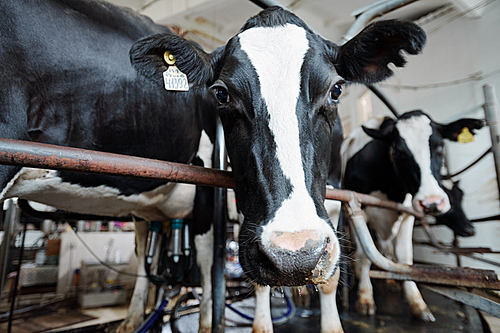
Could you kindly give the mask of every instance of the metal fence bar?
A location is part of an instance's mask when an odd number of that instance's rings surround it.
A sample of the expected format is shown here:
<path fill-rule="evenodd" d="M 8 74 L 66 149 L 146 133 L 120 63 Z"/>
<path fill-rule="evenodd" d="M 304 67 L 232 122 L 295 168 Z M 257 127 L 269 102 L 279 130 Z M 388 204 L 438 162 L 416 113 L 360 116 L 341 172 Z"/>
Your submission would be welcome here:
<path fill-rule="evenodd" d="M 0 143 L 0 164 L 81 172 L 141 178 L 172 182 L 177 182 L 220 187 L 234 187 L 233 175 L 229 172 L 178 163 L 168 162 L 151 159 L 107 153 L 89 150 L 15 140 L 1 138 Z"/>
<path fill-rule="evenodd" d="M 168 182 L 180 182 L 207 186 L 235 188 L 234 179 L 231 172 L 183 164 L 150 159 L 82 149 L 16 140 L 0 138 L 0 164 L 29 167 L 71 171 L 150 179 Z M 326 189 L 326 199 L 349 201 L 354 195 L 361 204 L 396 210 L 414 215 L 419 218 L 424 217 L 421 213 L 397 203 L 383 200 L 367 195 L 344 190 Z"/>
<path fill-rule="evenodd" d="M 0 139 L 0 164 L 4 164 L 73 171 L 105 174 L 177 182 L 183 182 L 208 186 L 225 187 L 234 187 L 234 180 L 230 172 L 142 158 L 133 157 L 58 146 L 5 139 Z M 360 214 L 356 213 L 353 222 L 355 235 L 362 238 L 365 249 L 371 255 L 370 259 L 379 267 L 405 276 L 425 278 L 428 282 L 448 284 L 452 281 L 459 281 L 451 284 L 483 288 L 500 289 L 500 282 L 494 271 L 482 270 L 467 270 L 417 265 L 412 266 L 395 263 L 385 258 L 379 253 L 370 237 L 366 223 Z M 423 214 L 394 202 L 384 201 L 374 197 L 349 191 L 326 189 L 326 198 L 350 203 L 349 207 L 360 213 L 361 204 L 391 209 L 414 215 L 418 218 L 424 218 Z M 459 282 L 466 279 L 471 281 Z"/>
<path fill-rule="evenodd" d="M 498 318 L 500 318 L 500 304 L 490 300 L 482 296 L 469 292 L 454 288 L 444 287 L 431 286 L 425 285 L 424 287 L 434 292 L 478 309 Z"/>

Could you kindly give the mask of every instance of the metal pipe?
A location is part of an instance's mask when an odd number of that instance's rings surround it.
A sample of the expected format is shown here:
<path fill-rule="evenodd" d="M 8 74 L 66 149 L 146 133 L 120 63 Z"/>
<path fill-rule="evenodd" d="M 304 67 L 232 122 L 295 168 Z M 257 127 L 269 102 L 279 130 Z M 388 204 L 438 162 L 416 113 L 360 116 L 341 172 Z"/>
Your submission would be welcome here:
<path fill-rule="evenodd" d="M 350 217 L 351 229 L 359 244 L 369 259 L 378 267 L 389 272 L 377 271 L 370 271 L 370 276 L 376 278 L 388 278 L 440 284 L 480 288 L 500 289 L 500 281 L 494 271 L 464 268 L 448 267 L 442 267 L 426 265 L 408 265 L 393 262 L 382 255 L 377 249 L 370 234 L 359 203 L 354 196 L 349 202 L 344 204 Z"/>
<path fill-rule="evenodd" d="M 0 164 L 52 169 L 130 177 L 195 184 L 205 186 L 224 187 L 235 188 L 234 179 L 231 172 L 183 164 L 130 156 L 46 144 L 0 138 Z M 361 204 L 391 209 L 411 214 L 417 217 L 424 217 L 421 213 L 397 203 L 383 200 L 367 195 L 344 190 L 326 189 L 326 199 L 345 201 L 349 201 L 353 195 Z"/>
<path fill-rule="evenodd" d="M 447 297 L 451 299 L 473 307 L 476 309 L 483 311 L 495 317 L 500 318 L 500 304 L 498 303 L 476 294 L 454 288 L 444 287 L 431 286 L 425 285 L 424 287 L 434 292 L 442 295 Z"/>
<path fill-rule="evenodd" d="M 226 255 L 225 251 L 226 233 L 226 214 L 227 192 L 226 188 L 219 187 L 215 189 L 214 198 L 214 247 L 212 273 L 213 310 L 212 317 L 212 332 L 217 333 L 223 333 L 225 329 L 224 319 L 225 301 L 225 294 L 226 288 L 224 275 L 225 271 L 225 259 Z M 216 140 L 214 149 L 215 151 L 214 165 L 220 170 L 226 170 L 227 159 L 223 128 L 220 119 L 217 119 Z"/>
<path fill-rule="evenodd" d="M 234 180 L 230 172 L 177 163 L 156 160 L 81 149 L 16 140 L 0 139 L 0 164 L 52 169 L 132 177 L 203 185 L 208 186 L 234 187 Z"/>
<path fill-rule="evenodd" d="M 8 322 L 8 333 L 11 333 L 12 329 L 12 324 L 14 313 L 16 299 L 18 286 L 21 273 L 22 260 L 24 255 L 25 243 L 26 236 L 27 230 L 27 221 L 26 223 L 25 221 L 23 230 L 24 229 L 22 238 L 21 245 L 20 253 L 18 261 L 17 274 L 15 279 L 10 310 Z"/>
<path fill-rule="evenodd" d="M 485 102 L 483 106 L 485 113 L 486 120 L 489 126 L 492 145 L 492 149 L 494 158 L 496 174 L 497 186 L 500 194 L 500 121 L 500 113 L 496 96 L 494 86 L 487 84 L 483 85 L 483 89 L 485 98 Z"/>
<path fill-rule="evenodd" d="M 272 6 L 278 6 L 287 9 L 287 8 L 277 1 L 275 0 L 250 0 L 251 2 L 264 9 L 265 9 Z"/>
<path fill-rule="evenodd" d="M 385 270 L 409 273 L 412 271 L 409 265 L 396 263 L 380 254 L 375 245 L 369 231 L 361 209 L 361 205 L 354 196 L 347 204 L 344 203 L 350 218 L 351 229 L 357 240 L 357 244 L 361 245 L 362 249 L 368 257 L 376 266 Z"/>
<path fill-rule="evenodd" d="M 5 215 L 4 232 L 3 239 L 0 250 L 0 290 L 3 290 L 4 285 L 5 285 L 9 267 L 9 253 L 11 244 L 12 236 L 16 229 L 16 225 L 19 220 L 19 212 L 18 208 L 13 199 L 6 200 L 7 209 Z M 0 211 L 1 214 L 3 214 L 3 207 Z"/>
<path fill-rule="evenodd" d="M 396 0 L 382 3 L 379 5 L 374 7 L 367 10 L 357 17 L 356 21 L 351 26 L 347 33 L 343 36 L 341 41 L 338 45 L 343 45 L 355 36 L 368 22 L 374 18 L 401 7 L 418 0 Z"/>
<path fill-rule="evenodd" d="M 412 215 L 418 218 L 423 218 L 424 214 L 413 209 L 409 207 L 403 206 L 402 204 L 390 201 L 382 200 L 373 196 L 368 195 L 355 192 L 347 190 L 342 190 L 327 188 L 326 193 L 326 199 L 337 200 L 345 202 L 349 202 L 354 198 L 359 204 L 389 209 L 394 210 Z"/>

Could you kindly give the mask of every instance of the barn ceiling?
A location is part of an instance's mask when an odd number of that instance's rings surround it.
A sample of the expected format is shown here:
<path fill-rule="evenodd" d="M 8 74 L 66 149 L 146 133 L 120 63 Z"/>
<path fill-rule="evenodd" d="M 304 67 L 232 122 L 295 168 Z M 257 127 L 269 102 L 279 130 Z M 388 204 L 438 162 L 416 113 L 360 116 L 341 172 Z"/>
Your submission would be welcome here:
<path fill-rule="evenodd" d="M 223 44 L 236 33 L 248 18 L 260 11 L 259 7 L 247 0 L 107 0 L 113 3 L 129 7 L 152 18 L 156 23 L 174 25 L 179 27 L 185 33 L 187 38 L 195 40 L 208 50 L 213 49 Z M 280 0 L 280 2 L 294 12 L 317 31 L 330 40 L 338 42 L 355 20 L 354 12 L 376 2 L 383 2 L 388 0 L 368 0 Z M 417 20 L 440 9 L 445 8 L 466 12 L 471 19 L 477 18 L 482 15 L 481 0 L 418 0 L 383 16 L 383 18 L 395 18 L 407 20 Z M 479 5 L 479 9 L 473 9 Z"/>

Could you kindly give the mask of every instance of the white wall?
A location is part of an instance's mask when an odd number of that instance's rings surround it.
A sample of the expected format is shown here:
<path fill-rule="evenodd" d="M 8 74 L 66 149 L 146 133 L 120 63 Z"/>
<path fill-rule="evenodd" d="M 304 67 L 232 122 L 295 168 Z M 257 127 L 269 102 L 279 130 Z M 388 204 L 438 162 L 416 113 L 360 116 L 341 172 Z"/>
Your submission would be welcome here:
<path fill-rule="evenodd" d="M 500 98 L 500 1 L 495 1 L 486 7 L 482 17 L 478 19 L 471 19 L 467 16 L 460 16 L 459 10 L 454 10 L 437 19 L 421 25 L 428 35 L 427 44 L 422 54 L 417 56 L 409 56 L 407 66 L 402 69 L 395 69 L 395 76 L 380 85 L 401 111 L 421 109 L 428 113 L 436 121 L 445 123 L 458 118 L 466 113 L 468 117 L 485 118 L 481 106 L 484 102 L 483 85 L 488 84 L 496 86 L 496 96 Z M 464 208 L 468 217 L 473 218 L 494 215 L 500 213 L 500 206 L 493 160 L 491 154 L 476 166 L 458 177 L 461 181 L 461 188 L 465 191 Z M 447 150 L 449 165 L 452 173 L 461 169 L 481 155 L 491 145 L 488 128 L 480 130 L 474 143 L 463 144 L 447 143 Z M 461 246 L 477 246 L 488 247 L 500 252 L 500 221 L 485 223 L 476 223 L 477 235 L 471 238 L 460 238 Z M 343 116 L 350 116 L 355 124 L 357 120 L 356 100 L 367 90 L 363 86 L 352 86 L 346 90 L 349 96 L 343 96 L 340 108 Z M 454 256 L 438 255 L 432 250 L 420 246 L 415 248 L 415 258 L 422 261 L 456 264 Z M 373 95 L 373 115 L 391 115 L 390 111 Z M 452 234 L 446 227 L 435 228 L 437 233 L 445 242 L 451 242 Z M 462 265 L 481 268 L 493 268 L 464 258 Z M 483 75 L 477 79 L 458 84 L 441 84 L 470 77 Z M 416 229 L 415 238 L 426 239 L 423 233 Z M 489 258 L 500 262 L 500 255 L 488 255 Z"/>
<path fill-rule="evenodd" d="M 113 240 L 112 254 L 114 249 L 119 249 L 120 253 L 121 261 L 131 263 L 125 268 L 119 268 L 129 272 L 136 273 L 137 267 L 137 260 L 135 254 L 135 232 L 81 232 L 79 235 L 98 257 L 104 262 L 107 256 L 103 246 L 110 244 Z M 73 282 L 73 274 L 76 269 L 80 268 L 82 260 L 97 261 L 76 236 L 72 233 L 61 233 L 61 242 L 57 289 L 57 294 L 65 294 Z"/>

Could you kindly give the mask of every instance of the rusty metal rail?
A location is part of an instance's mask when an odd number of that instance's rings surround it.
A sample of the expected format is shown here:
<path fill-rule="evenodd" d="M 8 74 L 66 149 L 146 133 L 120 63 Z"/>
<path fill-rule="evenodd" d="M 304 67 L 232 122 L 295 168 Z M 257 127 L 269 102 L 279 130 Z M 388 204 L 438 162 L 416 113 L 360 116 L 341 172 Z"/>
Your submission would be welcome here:
<path fill-rule="evenodd" d="M 230 172 L 177 163 L 89 150 L 24 141 L 0 138 L 0 164 L 81 172 L 150 179 L 169 182 L 178 182 L 210 186 L 235 188 L 234 178 Z M 397 210 L 420 217 L 424 217 L 420 213 L 395 202 L 385 201 L 371 196 L 343 190 L 326 189 L 326 198 L 334 200 L 347 201 L 354 196 L 362 204 Z"/>
<path fill-rule="evenodd" d="M 179 182 L 209 186 L 234 188 L 235 184 L 232 174 L 228 172 L 182 164 L 129 156 L 24 141 L 5 139 L 0 139 L 0 164 L 102 174 L 158 180 L 168 182 Z M 423 214 L 397 203 L 386 201 L 367 195 L 356 193 L 351 191 L 327 189 L 325 198 L 346 202 L 354 232 L 361 241 L 364 250 L 375 265 L 389 272 L 394 278 L 407 279 L 413 279 L 424 282 L 481 288 L 500 289 L 500 282 L 494 271 L 452 268 L 444 268 L 435 266 L 415 265 L 411 266 L 393 262 L 380 254 L 373 243 L 361 211 L 361 204 L 396 210 L 413 215 L 420 219 L 425 218 Z M 374 273 L 380 275 L 385 273 Z"/>
<path fill-rule="evenodd" d="M 235 188 L 234 178 L 230 172 L 177 163 L 89 150 L 24 141 L 0 138 L 0 164 L 81 172 L 150 179 L 169 182 L 178 182 L 210 186 Z M 395 202 L 384 201 L 374 197 L 349 191 L 333 189 L 326 189 L 326 198 L 334 200 L 347 201 L 354 196 L 362 204 L 397 210 L 420 217 L 424 216 L 418 212 Z"/>
<path fill-rule="evenodd" d="M 0 143 L 0 164 L 81 172 L 150 179 L 171 182 L 178 182 L 210 186 L 234 188 L 234 178 L 230 172 L 176 163 L 96 151 L 23 141 L 6 139 L 1 138 Z"/>

